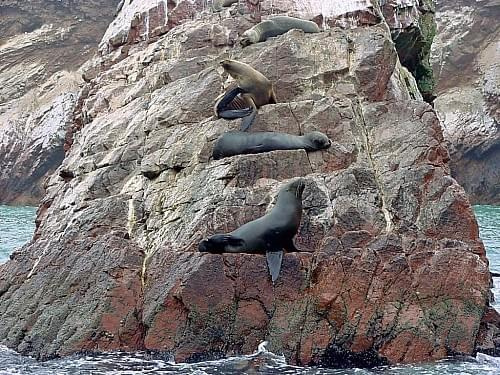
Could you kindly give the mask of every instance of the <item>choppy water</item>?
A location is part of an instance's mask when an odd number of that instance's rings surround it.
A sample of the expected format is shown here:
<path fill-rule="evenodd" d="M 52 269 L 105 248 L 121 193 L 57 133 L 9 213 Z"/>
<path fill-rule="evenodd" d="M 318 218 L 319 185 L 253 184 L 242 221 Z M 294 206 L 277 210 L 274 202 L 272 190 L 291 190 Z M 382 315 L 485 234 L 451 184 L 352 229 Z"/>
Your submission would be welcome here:
<path fill-rule="evenodd" d="M 120 353 L 110 353 L 93 356 L 72 356 L 60 359 L 43 362 L 38 362 L 32 359 L 21 356 L 10 350 L 0 346 L 0 375 L 15 374 L 56 375 L 126 375 L 143 374 L 182 375 L 226 375 L 255 374 L 276 375 L 280 374 L 293 375 L 412 375 L 420 374 L 425 375 L 492 375 L 500 373 L 500 359 L 480 354 L 475 358 L 464 358 L 460 360 L 447 360 L 426 364 L 398 366 L 385 366 L 373 369 L 337 369 L 306 368 L 287 365 L 283 357 L 265 351 L 246 356 L 233 357 L 216 361 L 210 361 L 193 364 L 176 364 L 166 359 L 142 352 L 132 354 Z"/>
<path fill-rule="evenodd" d="M 0 264 L 8 260 L 10 254 L 15 249 L 22 246 L 25 243 L 31 239 L 35 226 L 34 220 L 36 211 L 36 207 L 13 207 L 0 205 Z"/>
<path fill-rule="evenodd" d="M 500 273 L 500 206 L 493 206 L 480 205 L 474 206 L 474 210 L 480 229 L 480 236 L 486 248 L 490 264 L 490 270 L 494 272 Z"/>
<path fill-rule="evenodd" d="M 263 349 L 253 355 L 234 357 L 216 361 L 203 362 L 195 364 L 176 364 L 161 355 L 139 352 L 131 354 L 125 353 L 109 353 L 89 356 L 85 355 L 77 355 L 45 362 L 40 362 L 20 355 L 0 345 L 0 375 L 18 374 L 23 375 L 123 375 L 146 374 L 205 375 L 269 374 L 310 375 L 415 375 L 419 374 L 428 375 L 500 375 L 500 359 L 481 354 L 474 358 L 451 359 L 427 364 L 400 366 L 385 366 L 372 369 L 353 369 L 343 370 L 298 367 L 287 365 L 283 357 L 268 352 Z M 6 260 L 10 252 L 30 239 L 34 228 L 34 208 L 0 206 L 0 263 Z M 488 206 L 476 206 L 475 211 L 480 227 L 480 234 L 486 247 L 492 271 L 500 273 L 500 207 Z M 494 278 L 495 286 L 494 292 L 497 297 L 496 307 L 500 309 L 500 278 Z"/>
<path fill-rule="evenodd" d="M 485 246 L 490 264 L 489 265 L 491 271 L 493 272 L 500 273 L 500 206 L 493 206 L 480 205 L 474 206 L 474 210 L 479 226 L 480 232 L 480 236 Z M 495 301 L 492 305 L 498 310 L 500 311 L 500 277 L 493 277 L 494 287 L 493 292 L 495 296 Z"/>

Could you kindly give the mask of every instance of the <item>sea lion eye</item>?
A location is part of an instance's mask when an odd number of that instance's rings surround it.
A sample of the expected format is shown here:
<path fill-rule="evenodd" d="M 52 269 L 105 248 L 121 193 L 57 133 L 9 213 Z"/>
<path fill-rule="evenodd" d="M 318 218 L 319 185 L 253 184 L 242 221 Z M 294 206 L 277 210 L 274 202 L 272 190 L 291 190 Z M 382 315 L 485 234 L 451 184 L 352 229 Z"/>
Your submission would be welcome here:
<path fill-rule="evenodd" d="M 250 39 L 247 37 L 242 37 L 240 41 L 240 45 L 243 47 L 245 47 L 251 44 Z"/>
<path fill-rule="evenodd" d="M 317 139 L 314 139 L 314 142 L 315 146 L 320 147 L 324 145 L 325 144 L 323 139 L 319 138 L 315 138 Z"/>

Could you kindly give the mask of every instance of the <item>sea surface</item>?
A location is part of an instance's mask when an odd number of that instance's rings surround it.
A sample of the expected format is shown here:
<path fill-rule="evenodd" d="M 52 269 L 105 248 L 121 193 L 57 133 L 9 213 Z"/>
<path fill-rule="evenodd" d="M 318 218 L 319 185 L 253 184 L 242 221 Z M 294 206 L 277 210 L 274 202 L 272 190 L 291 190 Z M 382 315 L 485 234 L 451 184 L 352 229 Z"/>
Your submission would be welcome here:
<path fill-rule="evenodd" d="M 233 357 L 221 360 L 204 362 L 193 364 L 176 364 L 169 358 L 163 355 L 140 352 L 131 354 L 118 352 L 96 355 L 76 355 L 44 362 L 38 362 L 31 358 L 20 355 L 0 345 L 0 375 L 20 374 L 49 375 L 128 375 L 141 374 L 216 375 L 262 374 L 317 375 L 436 375 L 500 375 L 500 358 L 479 354 L 475 357 L 445 360 L 433 363 L 401 366 L 384 366 L 372 369 L 335 369 L 307 368 L 288 365 L 283 357 L 267 351 L 263 342 L 253 355 Z M 9 253 L 31 239 L 34 228 L 35 207 L 8 207 L 0 205 L 0 264 L 8 259 Z M 474 206 L 480 229 L 480 235 L 486 247 L 491 271 L 500 273 L 500 207 L 490 206 Z M 496 307 L 500 309 L 500 278 L 494 278 L 496 301 Z"/>
<path fill-rule="evenodd" d="M 35 227 L 34 219 L 35 219 L 36 207 L 15 207 L 0 205 L 0 264 L 6 262 L 9 258 L 9 254 L 13 252 L 13 250 L 20 247 L 28 241 L 31 240 Z"/>

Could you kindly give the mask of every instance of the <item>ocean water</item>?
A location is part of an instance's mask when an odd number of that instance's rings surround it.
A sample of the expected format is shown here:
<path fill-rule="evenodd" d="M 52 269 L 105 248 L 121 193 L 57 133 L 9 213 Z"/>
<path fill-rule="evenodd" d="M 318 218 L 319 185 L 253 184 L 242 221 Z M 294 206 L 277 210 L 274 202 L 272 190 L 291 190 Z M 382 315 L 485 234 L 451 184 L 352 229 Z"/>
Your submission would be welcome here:
<path fill-rule="evenodd" d="M 164 355 L 143 352 L 129 353 L 116 352 L 96 355 L 76 355 L 44 362 L 38 362 L 31 358 L 20 355 L 0 345 L 0 375 L 18 374 L 23 375 L 123 375 L 146 374 L 209 375 L 267 374 L 312 375 L 421 375 L 500 375 L 500 358 L 479 354 L 475 357 L 457 358 L 430 363 L 413 365 L 385 366 L 369 369 L 331 369 L 299 367 L 288 365 L 283 356 L 277 355 L 266 350 L 265 343 L 261 343 L 254 354 L 192 364 L 177 364 Z M 25 207 L 12 207 L 0 206 L 0 263 L 6 261 L 10 252 L 30 240 L 34 229 L 35 208 Z M 475 206 L 475 212 L 480 228 L 480 235 L 486 247 L 491 271 L 500 273 L 500 207 L 490 206 Z M 500 309 L 500 278 L 494 278 L 496 301 L 496 307 Z"/>
<path fill-rule="evenodd" d="M 36 207 L 15 207 L 0 205 L 0 264 L 6 262 L 13 250 L 20 247 L 32 238 L 35 227 L 34 219 L 36 211 Z"/>

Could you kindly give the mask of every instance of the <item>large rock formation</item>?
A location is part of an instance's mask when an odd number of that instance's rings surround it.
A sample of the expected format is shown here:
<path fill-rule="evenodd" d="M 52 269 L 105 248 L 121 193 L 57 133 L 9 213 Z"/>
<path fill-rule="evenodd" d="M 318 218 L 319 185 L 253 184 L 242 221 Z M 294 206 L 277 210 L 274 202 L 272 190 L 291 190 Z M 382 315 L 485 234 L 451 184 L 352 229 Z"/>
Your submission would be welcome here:
<path fill-rule="evenodd" d="M 437 82 L 437 97 L 435 104 L 451 154 L 451 173 L 465 189 L 474 203 L 493 204 L 500 204 L 500 129 L 499 125 L 500 107 L 500 73 L 499 60 L 500 26 L 498 20 L 500 16 L 500 2 L 496 0 L 478 1 L 463 0 L 459 1 L 443 1 L 438 2 L 437 11 L 438 33 L 433 46 L 432 58 Z"/>
<path fill-rule="evenodd" d="M 44 192 L 42 186 L 43 180 L 59 166 L 64 156 L 63 146 L 67 125 L 71 123 L 80 76 L 74 72 L 95 53 L 97 44 L 110 21 L 116 2 L 104 1 L 38 0 L 30 1 L 7 0 L 0 3 L 0 83 L 0 170 L 0 202 L 37 205 Z"/>
<path fill-rule="evenodd" d="M 143 348 L 171 352 L 178 361 L 252 352 L 260 341 L 269 339 L 271 351 L 284 353 L 290 363 L 342 366 L 432 360 L 459 353 L 471 355 L 489 299 L 490 275 L 477 224 L 463 189 L 450 177 L 447 150 L 435 111 L 421 99 L 412 75 L 400 64 L 388 25 L 382 22 L 352 29 L 332 28 L 316 35 L 295 31 L 241 50 L 236 37 L 255 22 L 255 2 L 249 0 L 214 15 L 192 0 L 185 1 L 161 3 L 123 23 L 130 26 L 125 42 L 111 43 L 114 33 L 105 34 L 100 57 L 86 65 L 84 75 L 88 83 L 79 94 L 73 131 L 67 138 L 68 151 L 62 165 L 47 183 L 47 193 L 39 210 L 35 238 L 0 269 L 0 342 L 21 352 L 43 358 L 84 350 L 136 349 Z M 334 141 L 330 150 L 308 154 L 301 150 L 238 156 L 216 161 L 209 159 L 216 136 L 239 125 L 239 121 L 214 120 L 211 107 L 227 81 L 217 62 L 228 56 L 252 64 L 274 82 L 279 103 L 262 107 L 252 131 L 276 130 L 297 134 L 319 129 Z M 270 282 L 264 256 L 237 254 L 214 255 L 197 253 L 197 242 L 211 234 L 228 231 L 267 212 L 281 184 L 300 175 L 306 179 L 303 220 L 296 241 L 301 253 L 285 254 L 281 275 L 275 287 Z M 156 28 L 140 26 L 152 19 L 161 20 Z M 167 34 L 150 36 L 151 29 L 162 29 Z"/>

